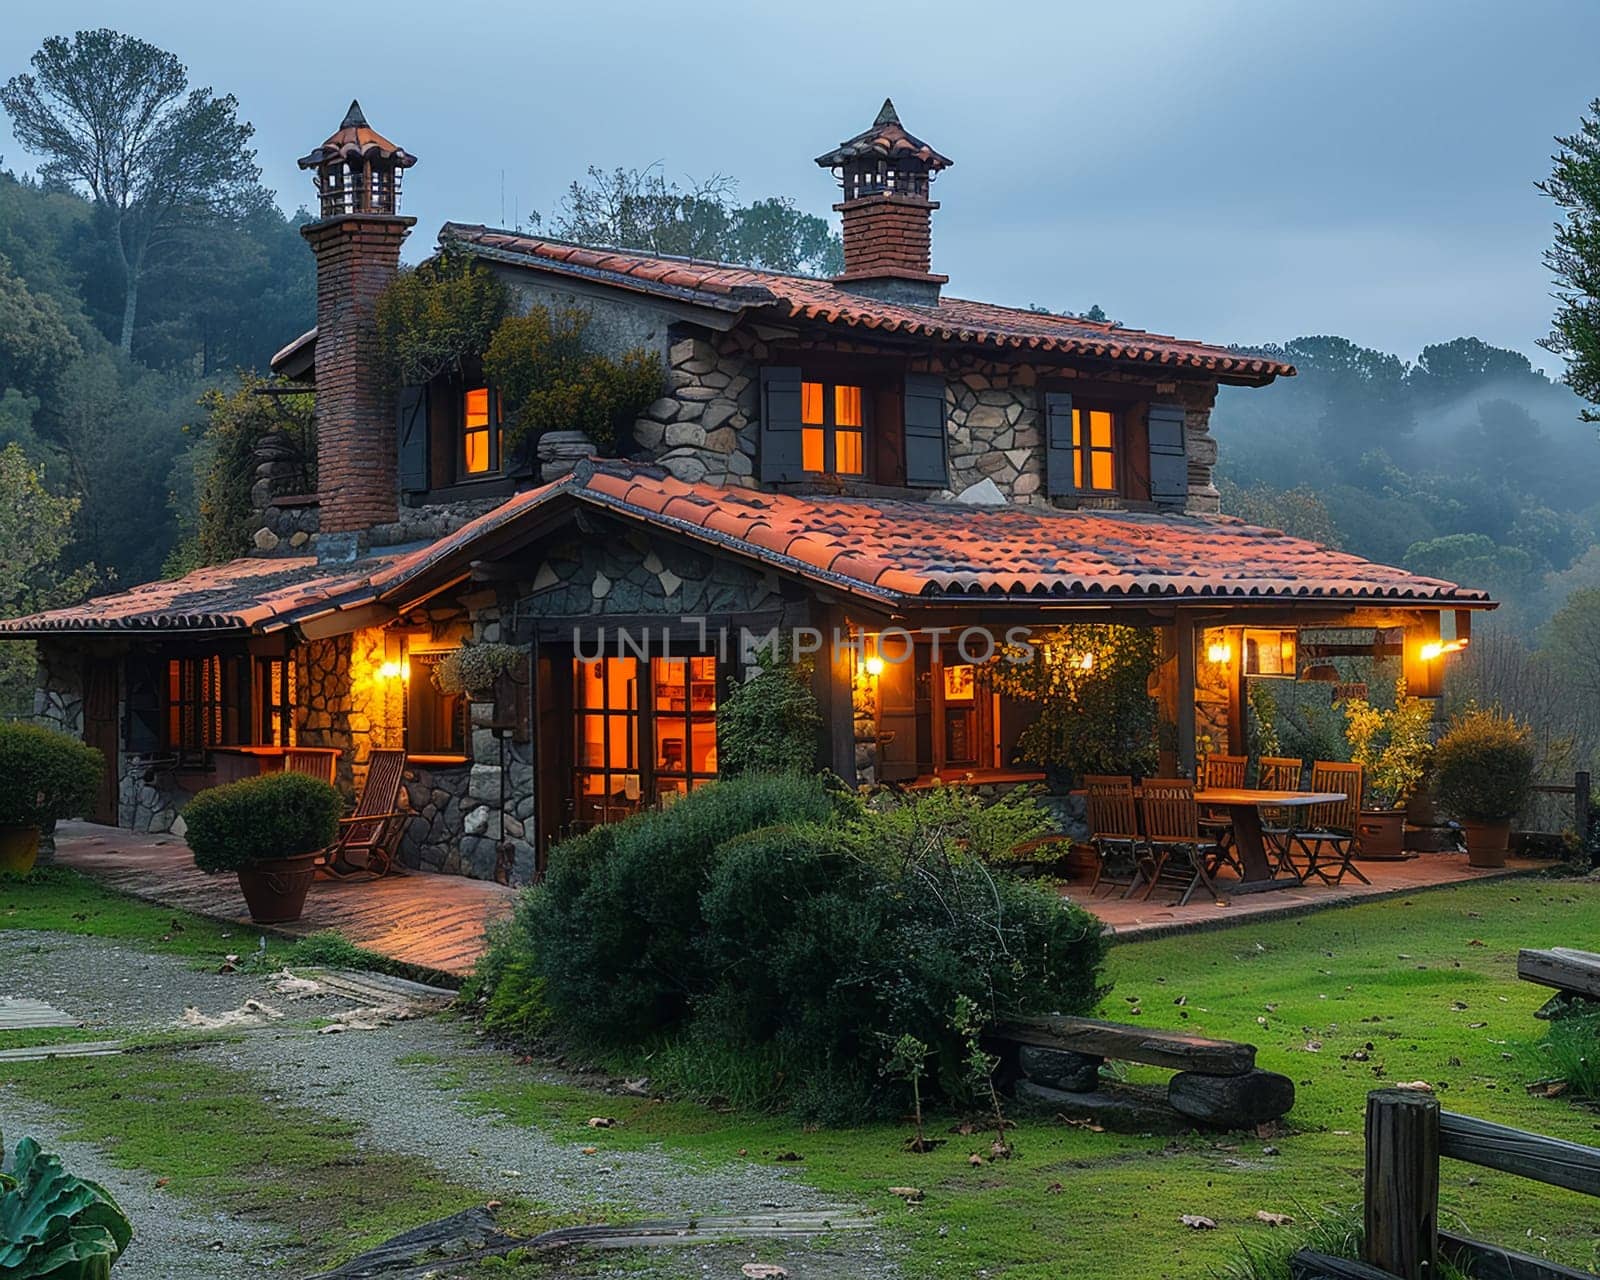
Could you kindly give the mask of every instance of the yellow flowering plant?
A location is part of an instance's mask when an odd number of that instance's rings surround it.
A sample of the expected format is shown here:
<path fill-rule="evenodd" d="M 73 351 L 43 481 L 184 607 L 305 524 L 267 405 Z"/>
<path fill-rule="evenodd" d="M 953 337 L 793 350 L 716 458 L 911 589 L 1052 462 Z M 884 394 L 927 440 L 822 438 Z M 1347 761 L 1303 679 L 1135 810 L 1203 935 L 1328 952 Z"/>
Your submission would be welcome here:
<path fill-rule="evenodd" d="M 1364 699 L 1352 698 L 1343 705 L 1346 722 L 1345 734 L 1353 762 L 1363 767 L 1366 808 L 1391 809 L 1401 808 L 1422 784 L 1433 754 L 1432 707 L 1428 701 L 1408 695 L 1403 680 L 1397 683 L 1394 707 L 1383 709 Z"/>

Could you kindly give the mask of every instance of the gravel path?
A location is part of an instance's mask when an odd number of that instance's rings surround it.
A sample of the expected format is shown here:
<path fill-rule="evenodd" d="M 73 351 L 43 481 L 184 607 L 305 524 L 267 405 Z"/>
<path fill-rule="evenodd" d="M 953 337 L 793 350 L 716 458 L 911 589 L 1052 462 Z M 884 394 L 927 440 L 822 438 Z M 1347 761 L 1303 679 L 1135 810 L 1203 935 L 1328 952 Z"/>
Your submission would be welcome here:
<path fill-rule="evenodd" d="M 154 1178 L 148 1173 L 116 1167 L 94 1145 L 63 1140 L 58 1119 L 51 1111 L 0 1086 L 0 1130 L 5 1131 L 8 1154 L 17 1137 L 31 1136 L 46 1150 L 60 1155 L 68 1171 L 102 1184 L 117 1201 L 135 1228 L 133 1239 L 113 1270 L 117 1280 L 194 1280 L 202 1275 L 210 1280 L 241 1280 L 273 1270 L 277 1263 L 264 1242 L 270 1233 L 260 1226 L 229 1220 L 228 1214 L 207 1212 L 202 1207 L 154 1186 Z"/>
<path fill-rule="evenodd" d="M 449 1057 L 453 1067 L 480 1057 L 487 1073 L 504 1065 L 506 1053 L 489 1048 L 458 1023 L 425 1020 L 392 1025 L 379 1031 L 320 1036 L 264 1031 L 202 1052 L 211 1061 L 270 1073 L 286 1094 L 332 1116 L 360 1116 L 366 1146 L 420 1154 L 457 1180 L 497 1196 L 516 1194 L 548 1204 L 558 1213 L 605 1206 L 649 1216 L 735 1213 L 767 1207 L 818 1209 L 838 1203 L 805 1185 L 787 1167 L 746 1165 L 697 1167 L 662 1151 L 607 1151 L 595 1156 L 583 1155 L 583 1142 L 514 1124 L 499 1116 L 472 1114 L 456 1092 L 439 1088 L 436 1065 L 397 1061 L 417 1054 Z M 597 1115 L 604 1111 L 604 1098 L 596 1098 Z"/>
<path fill-rule="evenodd" d="M 263 975 L 221 974 L 194 969 L 187 958 L 154 955 L 130 946 L 89 936 L 29 931 L 0 931 L 0 996 L 39 998 L 110 1033 L 174 1028 L 189 1006 L 211 1016 L 238 1007 L 251 998 L 282 1006 L 271 993 L 271 978 Z"/>
<path fill-rule="evenodd" d="M 699 1164 L 655 1149 L 582 1155 L 582 1142 L 469 1110 L 460 1092 L 439 1087 L 438 1067 L 412 1057 L 444 1057 L 471 1079 L 474 1058 L 483 1061 L 485 1077 L 507 1067 L 506 1053 L 488 1047 L 464 1024 L 433 1018 L 335 1035 L 317 1035 L 273 1024 L 197 1052 L 212 1063 L 263 1074 L 285 1095 L 331 1118 L 360 1121 L 364 1147 L 424 1158 L 457 1183 L 481 1189 L 487 1199 L 515 1194 L 551 1206 L 556 1212 L 606 1212 L 617 1218 L 749 1212 L 765 1208 L 818 1209 L 838 1203 L 808 1186 L 789 1167 Z M 297 1020 L 348 1007 L 350 1002 L 287 1002 L 273 993 L 271 977 L 198 971 L 184 958 L 155 956 L 114 942 L 75 935 L 0 931 L 0 994 L 43 999 L 109 1033 L 173 1027 L 189 1006 L 213 1017 L 257 998 Z M 61 1124 L 45 1109 L 0 1089 L 0 1128 L 20 1136 L 19 1125 L 114 1192 L 137 1225 L 136 1243 L 116 1272 L 120 1280 L 258 1274 L 273 1264 L 266 1251 L 267 1228 L 245 1231 L 156 1188 L 147 1172 L 115 1170 L 93 1147 L 58 1140 Z M 810 1243 L 777 1246 L 791 1275 L 854 1280 L 886 1280 L 899 1274 L 892 1252 L 874 1232 L 836 1234 L 824 1247 Z M 630 1275 L 739 1275 L 735 1248 L 721 1247 L 644 1256 L 620 1267 Z M 603 1255 L 592 1274 L 610 1274 L 610 1263 Z M 221 1253 L 211 1247 L 218 1239 L 232 1243 Z"/>

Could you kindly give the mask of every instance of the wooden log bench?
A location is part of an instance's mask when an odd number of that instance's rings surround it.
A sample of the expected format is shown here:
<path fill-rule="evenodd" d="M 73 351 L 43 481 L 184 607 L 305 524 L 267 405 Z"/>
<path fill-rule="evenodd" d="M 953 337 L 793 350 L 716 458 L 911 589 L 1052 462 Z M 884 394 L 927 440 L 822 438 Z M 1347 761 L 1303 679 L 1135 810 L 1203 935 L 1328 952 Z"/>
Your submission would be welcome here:
<path fill-rule="evenodd" d="M 1053 1017 L 1017 1020 L 998 1025 L 989 1033 L 1002 1055 L 1002 1074 L 1019 1100 L 1054 1109 L 1072 1120 L 1101 1124 L 1113 1130 L 1172 1132 L 1197 1125 L 1223 1129 L 1247 1128 L 1279 1118 L 1292 1108 L 1294 1084 L 1285 1076 L 1256 1069 L 1254 1045 L 1081 1017 Z M 1108 1085 L 1100 1080 L 1099 1068 L 1107 1058 L 1176 1070 L 1163 1095 L 1157 1090 Z"/>
<path fill-rule="evenodd" d="M 1600 954 L 1569 948 L 1524 949 L 1519 952 L 1517 971 L 1519 979 L 1554 989 L 1558 993 L 1535 1013 L 1535 1017 L 1547 1019 L 1578 1008 L 1593 1009 L 1600 1005 Z"/>

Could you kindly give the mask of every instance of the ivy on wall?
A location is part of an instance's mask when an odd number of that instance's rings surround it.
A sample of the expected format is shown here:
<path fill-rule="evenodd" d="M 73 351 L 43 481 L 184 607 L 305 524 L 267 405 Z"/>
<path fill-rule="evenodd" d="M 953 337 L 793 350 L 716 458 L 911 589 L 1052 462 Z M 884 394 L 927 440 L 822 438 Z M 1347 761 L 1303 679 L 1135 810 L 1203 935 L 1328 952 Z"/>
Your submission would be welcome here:
<path fill-rule="evenodd" d="M 577 307 L 553 310 L 536 304 L 524 314 L 512 314 L 511 295 L 491 270 L 458 248 L 447 247 L 434 259 L 401 273 L 384 289 L 376 308 L 380 365 L 389 386 L 421 385 L 445 373 L 461 373 L 481 360 L 483 372 L 500 392 L 507 414 L 505 446 L 509 452 L 549 430 L 582 430 L 601 448 L 612 447 L 635 417 L 660 394 L 665 374 L 658 355 L 638 348 L 614 357 L 595 351 L 588 340 L 590 313 Z"/>
<path fill-rule="evenodd" d="M 585 339 L 591 315 L 580 308 L 551 309 L 536 305 L 525 314 L 506 318 L 497 328 L 483 360 L 489 380 L 499 388 L 508 408 L 507 447 L 512 449 L 548 430 L 582 430 L 601 448 L 611 448 L 643 409 L 659 396 L 665 374 L 659 356 L 637 348 L 614 359 L 587 349 Z"/>

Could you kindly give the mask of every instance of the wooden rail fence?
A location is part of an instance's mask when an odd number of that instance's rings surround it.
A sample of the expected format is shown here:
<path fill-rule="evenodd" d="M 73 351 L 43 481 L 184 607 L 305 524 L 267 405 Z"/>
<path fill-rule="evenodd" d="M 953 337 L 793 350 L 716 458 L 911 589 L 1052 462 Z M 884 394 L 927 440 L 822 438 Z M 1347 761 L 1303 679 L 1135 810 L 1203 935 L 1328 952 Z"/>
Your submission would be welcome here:
<path fill-rule="evenodd" d="M 1590 822 L 1591 786 L 1591 774 L 1586 771 L 1577 771 L 1571 785 L 1561 784 L 1535 784 L 1532 789 L 1538 795 L 1573 796 L 1573 827 L 1581 850 L 1588 847 Z M 1547 835 L 1554 833 L 1528 832 L 1522 834 Z"/>
<path fill-rule="evenodd" d="M 1369 1093 L 1366 1117 L 1365 1238 L 1363 1262 L 1344 1260 L 1302 1250 L 1290 1260 L 1293 1280 L 1430 1280 L 1437 1275 L 1441 1254 L 1475 1280 L 1594 1280 L 1593 1275 L 1528 1255 L 1438 1229 L 1439 1161 L 1450 1158 L 1600 1198 L 1600 1150 L 1445 1111 L 1433 1095 L 1419 1090 L 1387 1089 Z"/>

